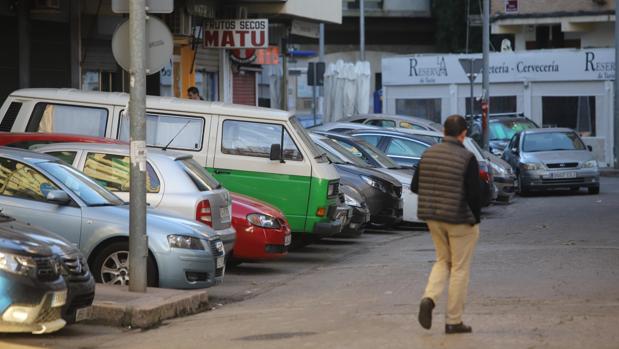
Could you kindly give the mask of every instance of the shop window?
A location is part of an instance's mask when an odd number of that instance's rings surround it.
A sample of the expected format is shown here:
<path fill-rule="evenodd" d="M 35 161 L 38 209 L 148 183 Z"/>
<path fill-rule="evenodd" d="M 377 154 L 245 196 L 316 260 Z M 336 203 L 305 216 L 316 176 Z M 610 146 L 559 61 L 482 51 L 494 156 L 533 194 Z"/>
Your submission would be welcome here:
<path fill-rule="evenodd" d="M 490 114 L 494 114 L 517 113 L 517 96 L 491 96 L 489 102 L 490 110 Z M 481 115 L 481 101 L 474 99 L 474 115 Z M 466 111 L 466 115 L 470 115 L 470 97 L 466 97 L 465 102 Z"/>
<path fill-rule="evenodd" d="M 274 124 L 230 120 L 226 120 L 223 125 L 222 153 L 226 154 L 268 158 L 270 157 L 270 149 L 272 144 L 281 144 L 282 132 L 284 133 L 284 159 L 296 161 L 301 161 L 303 158 L 299 150 L 287 132 L 282 125 Z"/>
<path fill-rule="evenodd" d="M 198 151 L 202 149 L 202 144 L 204 128 L 204 119 L 197 117 L 189 117 L 173 115 L 163 115 L 148 113 L 146 116 L 146 141 L 147 145 L 162 148 L 167 146 L 171 149 L 193 150 Z M 125 141 L 129 141 L 129 114 L 121 112 L 121 119 L 118 139 Z"/>
<path fill-rule="evenodd" d="M 441 98 L 432 98 L 430 99 L 396 99 L 396 114 L 401 115 L 406 115 L 424 118 L 441 124 Z"/>
<path fill-rule="evenodd" d="M 94 180 L 100 185 L 113 192 L 129 192 L 130 188 L 130 157 L 121 155 L 97 153 L 89 153 L 86 159 L 83 172 Z M 146 182 L 146 187 L 147 193 L 158 193 L 160 190 L 160 181 L 151 165 L 147 161 Z"/>
<path fill-rule="evenodd" d="M 582 136 L 595 136 L 596 132 L 596 126 L 595 122 L 596 118 L 595 96 L 571 96 L 569 97 L 542 97 L 542 118 L 544 127 L 565 127 L 573 129 Z"/>
<path fill-rule="evenodd" d="M 218 95 L 217 91 L 218 87 L 218 72 L 211 72 L 203 70 L 198 70 L 195 74 L 195 85 L 198 89 L 202 97 L 207 101 L 218 101 Z"/>
<path fill-rule="evenodd" d="M 108 114 L 108 109 L 73 105 L 64 105 L 41 102 L 36 104 L 26 129 L 29 132 L 58 133 L 67 133 L 101 137 L 105 136 Z"/>

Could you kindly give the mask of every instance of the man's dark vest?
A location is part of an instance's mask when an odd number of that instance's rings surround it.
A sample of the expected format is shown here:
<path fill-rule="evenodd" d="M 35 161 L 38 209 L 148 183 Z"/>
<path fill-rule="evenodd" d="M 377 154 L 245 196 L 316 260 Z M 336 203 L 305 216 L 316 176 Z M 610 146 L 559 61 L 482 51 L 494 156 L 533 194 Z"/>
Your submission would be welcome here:
<path fill-rule="evenodd" d="M 445 137 L 444 142 L 434 145 L 424 152 L 419 165 L 418 217 L 423 220 L 432 220 L 455 224 L 475 224 L 476 220 L 466 200 L 464 178 L 469 162 L 474 155 L 463 147 L 459 141 L 452 137 Z"/>

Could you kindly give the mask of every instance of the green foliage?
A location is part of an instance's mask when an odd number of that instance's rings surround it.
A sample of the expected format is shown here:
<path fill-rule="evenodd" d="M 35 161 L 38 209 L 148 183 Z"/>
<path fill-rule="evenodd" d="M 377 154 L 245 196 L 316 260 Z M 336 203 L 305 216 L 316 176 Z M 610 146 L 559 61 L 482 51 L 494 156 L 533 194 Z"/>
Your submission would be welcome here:
<path fill-rule="evenodd" d="M 467 9 L 467 1 L 471 1 L 470 10 L 470 14 L 479 14 L 481 0 L 432 0 L 432 13 L 436 23 L 435 39 L 437 48 L 439 52 L 451 52 L 456 53 L 465 52 L 466 47 Z M 469 39 L 469 52 L 481 52 L 481 27 L 471 27 Z"/>

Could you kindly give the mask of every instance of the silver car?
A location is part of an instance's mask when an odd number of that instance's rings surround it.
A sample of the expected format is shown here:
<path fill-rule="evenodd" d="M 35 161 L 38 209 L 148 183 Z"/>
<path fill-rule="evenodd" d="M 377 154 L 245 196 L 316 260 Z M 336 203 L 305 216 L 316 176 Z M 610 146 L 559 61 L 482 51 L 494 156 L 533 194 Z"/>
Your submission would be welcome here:
<path fill-rule="evenodd" d="M 380 114 L 366 114 L 362 115 L 358 115 L 338 120 L 341 122 L 347 122 L 358 123 L 371 126 L 390 128 L 396 128 L 411 129 L 433 131 L 442 132 L 443 128 L 441 124 L 422 117 L 418 117 L 402 115 Z"/>
<path fill-rule="evenodd" d="M 598 165 L 591 152 L 591 148 L 586 146 L 580 138 L 573 130 L 566 128 L 542 128 L 525 130 L 513 136 L 503 154 L 502 158 L 511 165 L 518 179 L 518 185 L 520 193 L 525 194 L 531 190 L 563 187 L 577 190 L 582 187 L 587 187 L 590 194 L 598 194 L 600 189 L 599 172 Z"/>
<path fill-rule="evenodd" d="M 0 147 L 0 207 L 4 213 L 24 222 L 43 227 L 63 237 L 80 248 L 87 260 L 95 279 L 100 282 L 123 285 L 128 284 L 128 251 L 129 213 L 128 206 L 122 200 L 70 166 L 51 156 L 28 151 Z M 211 286 L 223 280 L 225 255 L 223 244 L 215 232 L 208 226 L 189 220 L 152 213 L 147 213 L 147 229 L 149 253 L 147 270 L 149 286 L 158 286 L 168 288 L 202 288 Z"/>
<path fill-rule="evenodd" d="M 188 154 L 148 148 L 147 157 L 147 204 L 157 212 L 162 212 L 188 219 L 196 220 L 213 228 L 223 241 L 226 251 L 233 251 L 236 234 L 231 224 L 231 199 L 228 190 L 224 188 L 201 166 Z M 125 201 L 129 201 L 129 171 L 130 167 L 129 146 L 121 144 L 74 143 L 58 143 L 34 148 L 37 151 L 58 157 L 70 164 Z"/>

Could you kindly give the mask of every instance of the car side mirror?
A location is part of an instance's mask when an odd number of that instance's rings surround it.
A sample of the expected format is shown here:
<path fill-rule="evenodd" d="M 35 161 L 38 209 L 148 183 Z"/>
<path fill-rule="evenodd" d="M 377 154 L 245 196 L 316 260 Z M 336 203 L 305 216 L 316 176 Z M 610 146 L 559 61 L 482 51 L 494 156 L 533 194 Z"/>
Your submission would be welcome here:
<path fill-rule="evenodd" d="M 515 154 L 518 154 L 518 148 L 514 147 L 512 149 L 511 147 L 511 152 Z"/>
<path fill-rule="evenodd" d="M 591 152 L 593 151 L 593 149 L 591 145 L 587 145 L 587 149 Z"/>
<path fill-rule="evenodd" d="M 281 146 L 280 144 L 272 144 L 270 150 L 270 154 L 269 159 L 273 161 L 279 160 L 279 161 L 283 163 L 282 153 Z"/>
<path fill-rule="evenodd" d="M 65 205 L 69 203 L 71 199 L 67 193 L 65 191 L 61 190 L 52 190 L 47 193 L 46 197 L 47 201 L 61 205 Z"/>

